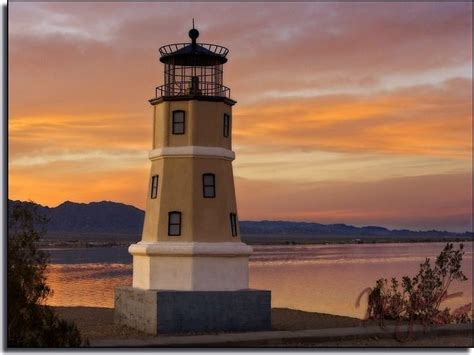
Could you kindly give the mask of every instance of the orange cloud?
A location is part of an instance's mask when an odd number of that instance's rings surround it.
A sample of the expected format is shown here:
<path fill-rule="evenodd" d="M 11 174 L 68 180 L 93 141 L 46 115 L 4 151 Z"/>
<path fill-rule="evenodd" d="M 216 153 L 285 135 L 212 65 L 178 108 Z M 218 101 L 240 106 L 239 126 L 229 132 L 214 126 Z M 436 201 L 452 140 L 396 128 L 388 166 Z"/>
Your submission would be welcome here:
<path fill-rule="evenodd" d="M 24 155 L 45 154 L 53 152 L 87 150 L 114 150 L 118 151 L 129 150 L 137 150 L 145 152 L 151 146 L 152 132 L 151 128 L 152 122 L 152 117 L 108 113 L 100 115 L 37 115 L 14 117 L 9 121 L 9 142 L 11 159 Z"/>
<path fill-rule="evenodd" d="M 471 141 L 472 109 L 471 89 L 472 81 L 465 79 L 457 79 L 448 81 L 438 86 L 413 87 L 395 91 L 362 96 L 352 95 L 334 95 L 300 99 L 296 98 L 277 100 L 235 110 L 234 135 L 235 141 L 242 145 L 265 146 L 282 151 L 290 149 L 318 150 L 352 152 L 374 152 L 404 154 L 415 154 L 470 159 L 472 147 Z"/>
<path fill-rule="evenodd" d="M 306 89 L 315 90 L 378 89 L 393 85 L 408 86 L 427 81 L 445 80 L 449 76 L 471 76 L 472 48 L 472 5 L 468 3 L 264 3 L 138 3 L 134 4 L 120 3 L 14 3 L 11 7 L 9 52 L 10 66 L 10 97 L 11 111 L 15 116 L 40 109 L 55 113 L 95 111 L 119 106 L 121 110 L 143 112 L 143 106 L 152 95 L 154 87 L 162 83 L 162 67 L 158 60 L 157 48 L 163 44 L 186 41 L 191 18 L 195 17 L 204 42 L 220 43 L 230 48 L 230 59 L 225 69 L 226 81 L 241 104 L 259 99 L 276 90 L 284 93 Z M 452 74 L 452 70 L 464 68 L 461 73 Z"/>

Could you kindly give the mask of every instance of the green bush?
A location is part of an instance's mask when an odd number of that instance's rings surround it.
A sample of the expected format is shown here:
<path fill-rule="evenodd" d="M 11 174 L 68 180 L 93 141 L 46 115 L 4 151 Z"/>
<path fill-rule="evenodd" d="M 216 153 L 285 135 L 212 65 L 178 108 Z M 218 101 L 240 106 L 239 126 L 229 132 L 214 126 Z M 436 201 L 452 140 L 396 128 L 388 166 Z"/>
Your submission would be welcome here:
<path fill-rule="evenodd" d="M 59 319 L 52 309 L 44 304 L 47 298 L 52 293 L 51 289 L 47 286 L 45 272 L 48 264 L 48 254 L 38 249 L 37 244 L 40 238 L 45 232 L 46 219 L 39 214 L 35 205 L 31 203 L 22 203 L 9 205 L 8 222 L 7 267 L 7 318 L 8 324 L 7 337 L 8 347 L 77 347 L 82 345 L 81 336 L 76 326 L 72 323 Z"/>

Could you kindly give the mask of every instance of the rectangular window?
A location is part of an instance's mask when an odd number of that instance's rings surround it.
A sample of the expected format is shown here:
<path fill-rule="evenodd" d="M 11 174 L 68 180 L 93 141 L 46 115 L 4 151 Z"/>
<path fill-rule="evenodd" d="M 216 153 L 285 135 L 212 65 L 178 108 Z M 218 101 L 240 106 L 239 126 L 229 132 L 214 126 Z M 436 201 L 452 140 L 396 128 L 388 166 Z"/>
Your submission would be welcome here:
<path fill-rule="evenodd" d="M 203 183 L 203 197 L 206 198 L 215 198 L 215 175 L 210 173 L 207 173 L 202 175 Z"/>
<path fill-rule="evenodd" d="M 151 199 L 155 199 L 157 198 L 158 186 L 159 177 L 158 175 L 154 175 L 153 177 L 152 175 L 151 188 Z"/>
<path fill-rule="evenodd" d="M 181 110 L 177 110 L 172 112 L 172 134 L 184 134 L 185 132 L 185 112 Z"/>
<path fill-rule="evenodd" d="M 168 235 L 171 236 L 180 236 L 181 234 L 181 212 L 175 211 L 171 212 L 169 212 L 168 227 Z"/>
<path fill-rule="evenodd" d="M 224 114 L 224 116 L 223 133 L 224 137 L 229 137 L 230 133 L 230 115 L 226 114 Z"/>
<path fill-rule="evenodd" d="M 232 236 L 237 236 L 238 233 L 237 228 L 237 215 L 234 213 L 230 213 L 230 218 L 231 228 Z"/>

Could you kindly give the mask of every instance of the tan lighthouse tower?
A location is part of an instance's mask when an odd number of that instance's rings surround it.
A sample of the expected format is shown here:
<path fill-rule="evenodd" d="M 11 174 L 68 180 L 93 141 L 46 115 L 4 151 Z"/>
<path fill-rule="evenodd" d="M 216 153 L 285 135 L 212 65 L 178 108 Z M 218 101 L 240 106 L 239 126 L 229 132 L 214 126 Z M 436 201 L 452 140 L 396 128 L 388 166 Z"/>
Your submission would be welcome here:
<path fill-rule="evenodd" d="M 228 49 L 218 45 L 197 43 L 199 32 L 194 28 L 188 32 L 192 42 L 167 45 L 160 48 L 160 60 L 164 65 L 164 84 L 156 88 L 156 96 L 149 101 L 153 107 L 153 144 L 149 156 L 151 167 L 142 240 L 130 246 L 129 251 L 133 256 L 133 286 L 116 288 L 115 317 L 117 322 L 151 333 L 198 331 L 237 331 L 270 329 L 270 291 L 248 290 L 248 259 L 253 249 L 240 241 L 232 165 L 235 155 L 232 149 L 232 106 L 237 102 L 230 98 L 230 89 L 223 85 L 223 66 L 227 61 Z"/>

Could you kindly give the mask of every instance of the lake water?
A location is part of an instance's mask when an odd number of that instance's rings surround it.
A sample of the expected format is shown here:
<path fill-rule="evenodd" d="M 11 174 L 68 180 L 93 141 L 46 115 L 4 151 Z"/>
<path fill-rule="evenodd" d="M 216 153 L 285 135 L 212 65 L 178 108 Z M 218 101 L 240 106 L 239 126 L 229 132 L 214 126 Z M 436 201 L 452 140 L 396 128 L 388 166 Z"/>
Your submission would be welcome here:
<path fill-rule="evenodd" d="M 355 302 L 362 289 L 374 285 L 377 278 L 384 277 L 388 279 L 405 275 L 413 276 L 427 256 L 433 261 L 443 248 L 445 243 L 401 243 L 397 244 L 318 245 L 290 246 L 255 246 L 249 263 L 250 287 L 257 289 L 268 289 L 272 291 L 272 306 L 358 317 L 363 318 L 366 299 L 365 297 L 360 308 L 355 308 Z M 109 247 L 105 248 L 63 249 L 49 249 L 51 264 L 49 268 L 48 282 L 55 294 L 48 301 L 49 305 L 72 306 L 113 307 L 114 287 L 121 285 L 132 285 L 132 259 L 125 247 Z M 463 261 L 463 270 L 469 281 L 452 284 L 452 292 L 463 291 L 463 296 L 445 302 L 445 306 L 456 307 L 472 302 L 472 243 L 464 243 L 466 251 Z"/>

